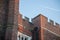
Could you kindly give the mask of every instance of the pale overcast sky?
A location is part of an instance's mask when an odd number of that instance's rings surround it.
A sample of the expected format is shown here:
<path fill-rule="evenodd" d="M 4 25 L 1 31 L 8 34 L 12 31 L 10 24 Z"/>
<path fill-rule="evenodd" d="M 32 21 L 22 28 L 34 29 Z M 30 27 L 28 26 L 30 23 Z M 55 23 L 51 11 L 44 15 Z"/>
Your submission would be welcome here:
<path fill-rule="evenodd" d="M 32 18 L 36 16 L 41 13 L 42 14 L 49 18 L 50 19 L 51 19 L 60 24 L 60 0 L 20 0 L 19 5 L 19 11 L 22 15 L 26 16 L 31 19 Z"/>

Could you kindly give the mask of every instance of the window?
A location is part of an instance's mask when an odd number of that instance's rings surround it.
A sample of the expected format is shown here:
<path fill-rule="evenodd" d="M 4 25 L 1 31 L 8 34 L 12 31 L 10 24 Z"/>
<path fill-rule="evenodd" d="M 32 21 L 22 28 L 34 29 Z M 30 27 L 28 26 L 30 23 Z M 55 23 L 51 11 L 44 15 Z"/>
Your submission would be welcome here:
<path fill-rule="evenodd" d="M 25 40 L 28 40 L 28 38 L 25 38 Z"/>
<path fill-rule="evenodd" d="M 18 35 L 19 39 L 20 40 L 20 35 L 19 36 Z"/>
<path fill-rule="evenodd" d="M 23 40 L 23 36 L 22 39 Z"/>

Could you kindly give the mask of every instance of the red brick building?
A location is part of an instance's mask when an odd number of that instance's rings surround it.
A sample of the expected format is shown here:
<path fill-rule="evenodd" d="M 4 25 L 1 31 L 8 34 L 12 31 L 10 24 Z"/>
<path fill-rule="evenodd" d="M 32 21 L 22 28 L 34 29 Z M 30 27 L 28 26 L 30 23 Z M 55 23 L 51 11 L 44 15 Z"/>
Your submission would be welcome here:
<path fill-rule="evenodd" d="M 25 17 L 26 18 L 22 18 L 22 15 L 20 13 L 18 16 L 18 36 L 19 38 L 17 39 L 24 40 L 22 39 L 27 40 L 60 40 L 60 25 L 57 23 L 55 23 L 55 25 L 53 20 L 50 20 L 48 23 L 48 18 L 44 16 L 41 14 L 40 14 L 32 19 L 32 22 L 29 22 L 29 18 Z M 25 35 L 27 36 L 22 36 Z"/>
<path fill-rule="evenodd" d="M 55 21 L 50 20 L 50 22 L 48 22 L 48 18 L 40 14 L 32 19 L 32 22 L 29 21 L 29 18 L 26 17 L 24 18 L 23 19 L 21 14 L 19 14 L 19 0 L 0 0 L 0 40 L 60 40 L 60 24 L 56 23 L 53 22 Z M 54 24 L 55 24 L 55 25 L 54 26 Z"/>

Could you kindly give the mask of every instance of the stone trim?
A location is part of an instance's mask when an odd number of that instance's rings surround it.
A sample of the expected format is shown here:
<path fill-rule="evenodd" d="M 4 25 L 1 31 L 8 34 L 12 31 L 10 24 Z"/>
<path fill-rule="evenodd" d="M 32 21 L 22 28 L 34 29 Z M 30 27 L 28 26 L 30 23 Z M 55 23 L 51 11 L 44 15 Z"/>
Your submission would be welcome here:
<path fill-rule="evenodd" d="M 60 37 L 60 35 L 44 27 L 40 27 L 50 32 L 59 37 Z"/>
<path fill-rule="evenodd" d="M 19 24 L 18 25 L 23 27 L 23 25 Z"/>

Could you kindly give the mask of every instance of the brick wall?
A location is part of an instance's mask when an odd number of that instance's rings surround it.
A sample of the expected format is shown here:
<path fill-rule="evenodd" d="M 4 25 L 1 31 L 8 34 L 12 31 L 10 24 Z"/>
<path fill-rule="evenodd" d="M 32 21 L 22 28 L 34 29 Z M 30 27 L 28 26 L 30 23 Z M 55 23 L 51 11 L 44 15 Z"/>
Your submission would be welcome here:
<path fill-rule="evenodd" d="M 55 34 L 52 33 L 48 31 L 43 29 L 44 31 L 43 36 L 44 34 L 44 40 L 60 40 L 60 37 L 55 35 Z"/>
<path fill-rule="evenodd" d="M 18 14 L 18 31 L 29 36 L 33 36 L 32 35 L 31 31 L 29 31 L 30 25 L 29 21 L 28 21 L 24 19 L 23 19 L 21 14 Z"/>
<path fill-rule="evenodd" d="M 0 40 L 6 40 L 4 39 L 9 40 L 17 40 L 17 29 L 18 23 L 17 25 L 18 20 L 17 19 L 19 11 L 19 0 L 0 0 Z M 9 33 L 9 34 L 8 35 L 8 33 Z M 6 38 L 5 39 L 5 37 L 6 37 Z"/>
<path fill-rule="evenodd" d="M 6 40 L 17 40 L 17 31 L 18 31 L 18 18 L 17 18 L 18 17 L 18 13 L 19 13 L 19 0 L 9 0 L 9 8 L 8 9 L 9 9 L 9 12 L 8 12 L 7 30 L 6 30 L 6 35 L 7 35 L 6 37 Z M 8 32 L 10 32 L 10 34 L 8 34 L 8 35 L 7 34 Z M 10 37 L 9 35 L 11 35 Z M 7 36 L 8 36 L 8 37 Z"/>
<path fill-rule="evenodd" d="M 8 3 L 9 5 L 8 0 L 0 0 L 0 40 L 4 40 L 5 38 L 5 34 L 7 26 L 7 20 L 8 16 L 7 18 L 8 14 Z"/>
<path fill-rule="evenodd" d="M 41 27 L 40 25 L 41 29 L 41 40 L 57 40 L 57 39 L 60 40 L 59 37 L 60 39 L 60 33 L 59 30 L 60 32 L 60 27 L 55 25 L 54 26 L 54 21 L 50 20 L 50 21 L 49 23 L 47 18 L 48 17 L 46 17 L 42 15 L 40 16 L 41 22 Z M 45 29 L 45 30 L 44 31 L 44 29 Z M 48 30 L 48 31 L 47 32 L 47 30 Z M 45 38 L 46 39 L 44 39 L 44 38 Z"/>
<path fill-rule="evenodd" d="M 54 25 L 54 21 L 50 20 L 50 22 L 48 22 L 48 18 L 40 14 L 34 18 L 32 19 L 32 22 L 37 27 L 39 28 L 39 37 L 40 39 L 39 40 L 45 40 L 46 39 L 46 40 L 48 40 L 48 39 L 51 40 L 52 39 L 53 40 L 53 38 L 56 38 L 55 40 L 57 40 L 58 37 L 58 40 L 59 40 L 59 37 L 60 37 L 60 32 L 59 31 L 60 31 L 60 27 L 58 23 L 57 24 L 55 23 L 55 25 Z M 45 35 L 45 33 L 52 35 L 52 36 Z M 46 32 L 46 30 L 49 30 Z M 52 38 L 50 39 L 50 37 Z M 46 30 L 43 29 L 46 29 Z M 47 39 L 47 38 L 49 38 Z M 55 36 L 55 37 L 54 37 Z M 46 37 L 46 38 L 45 37 Z M 44 38 L 45 38 L 45 39 Z"/>

